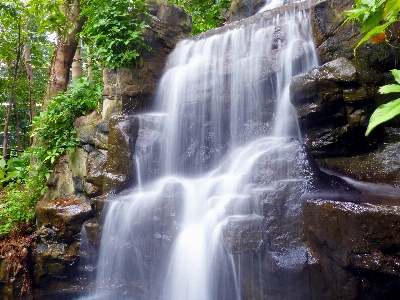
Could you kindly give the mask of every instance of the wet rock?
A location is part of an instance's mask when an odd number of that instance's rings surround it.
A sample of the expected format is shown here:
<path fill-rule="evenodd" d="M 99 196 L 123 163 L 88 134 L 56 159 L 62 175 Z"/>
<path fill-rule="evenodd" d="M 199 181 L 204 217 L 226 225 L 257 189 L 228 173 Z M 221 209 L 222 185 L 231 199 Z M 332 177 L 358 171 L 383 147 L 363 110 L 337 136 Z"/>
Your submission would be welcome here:
<path fill-rule="evenodd" d="M 333 170 L 343 175 L 365 182 L 377 183 L 390 185 L 397 188 L 400 188 L 400 180 L 399 176 L 400 170 L 400 144 L 397 142 L 393 143 L 381 144 L 377 150 L 366 154 L 356 156 L 348 157 L 327 158 L 318 160 L 319 166 Z"/>
<path fill-rule="evenodd" d="M 250 252 L 255 253 L 262 253 L 265 249 L 263 226 L 263 220 L 260 216 L 254 215 L 246 215 L 244 216 L 232 216 L 228 217 L 227 222 L 222 229 L 222 235 L 225 246 L 230 254 L 241 254 Z"/>
<path fill-rule="evenodd" d="M 109 137 L 108 156 L 106 170 L 104 174 L 103 193 L 116 193 L 132 186 L 136 181 L 136 167 L 133 158 L 134 145 L 138 136 L 139 126 L 138 118 L 135 116 L 117 115 L 110 118 L 110 128 Z"/>
<path fill-rule="evenodd" d="M 101 228 L 95 217 L 84 222 L 83 225 L 85 227 L 86 233 L 86 238 L 88 242 L 95 245 L 99 245 L 100 244 L 101 232 Z"/>
<path fill-rule="evenodd" d="M 242 196 L 244 197 L 235 197 L 230 200 L 225 206 L 225 211 L 227 215 L 234 215 L 238 214 L 243 215 L 250 214 L 254 212 L 254 208 L 251 202 L 251 197 L 247 196 Z"/>
<path fill-rule="evenodd" d="M 35 207 L 36 223 L 38 230 L 36 234 L 40 237 L 41 241 L 45 243 L 52 242 L 57 240 L 68 241 L 72 241 L 76 239 L 77 235 L 79 235 L 83 222 L 90 218 L 93 214 L 89 205 L 79 199 L 65 198 L 55 198 L 57 199 L 39 201 Z"/>
<path fill-rule="evenodd" d="M 229 22 L 235 22 L 253 15 L 265 4 L 265 0 L 239 0 L 237 1 L 232 1 L 232 3 L 228 13 L 230 15 L 229 20 Z"/>
<path fill-rule="evenodd" d="M 33 257 L 34 255 L 34 276 L 33 281 L 35 286 L 43 292 L 51 292 L 58 291 L 69 288 L 72 284 L 71 280 L 77 275 L 77 271 L 79 259 L 79 242 L 70 243 L 54 242 L 49 244 L 42 243 L 38 243 L 34 250 Z"/>
<path fill-rule="evenodd" d="M 106 170 L 108 151 L 102 150 L 93 149 L 88 155 L 87 160 L 87 175 L 86 179 L 85 188 L 86 195 L 91 196 L 89 197 L 97 196 L 101 195 L 103 190 L 102 191 L 105 170 Z"/>
<path fill-rule="evenodd" d="M 328 292 L 325 296 L 330 299 L 396 299 L 395 295 L 399 295 L 400 271 L 398 256 L 399 250 L 400 231 L 399 218 L 400 211 L 398 206 L 386 205 L 374 205 L 366 203 L 354 204 L 356 203 L 322 200 L 307 200 L 303 206 L 307 236 L 313 254 L 317 259 L 323 270 L 322 274 L 324 283 Z"/>
<path fill-rule="evenodd" d="M 353 61 L 359 71 L 361 79 L 364 83 L 377 84 L 382 81 L 382 73 L 394 67 L 396 58 L 394 49 L 383 42 L 374 45 L 368 41 L 358 48 L 354 58 L 354 48 L 364 35 L 359 34 L 361 26 L 351 21 L 342 27 L 342 22 L 347 18 L 343 11 L 352 9 L 353 1 L 349 0 L 342 1 L 330 0 L 317 2 L 311 9 L 311 16 L 314 36 L 317 48 L 322 64 L 341 57 L 345 57 Z"/>
<path fill-rule="evenodd" d="M 294 77 L 290 85 L 290 92 L 291 102 L 295 105 L 298 115 L 299 123 L 308 149 L 317 157 L 325 157 L 355 154 L 372 150 L 378 139 L 379 132 L 376 132 L 367 138 L 364 133 L 368 124 L 368 120 L 373 110 L 374 102 L 368 90 L 361 84 L 359 74 L 353 63 L 345 58 L 339 58 L 305 73 Z"/>
<path fill-rule="evenodd" d="M 79 199 L 63 198 L 39 201 L 35 207 L 36 223 L 38 229 L 36 232 L 37 239 L 33 254 L 34 270 L 34 276 L 33 280 L 37 289 L 43 293 L 59 291 L 70 287 L 73 283 L 78 273 L 78 267 L 80 256 L 79 248 L 80 244 L 80 235 L 82 224 L 87 220 L 93 217 L 93 213 L 89 205 Z"/>

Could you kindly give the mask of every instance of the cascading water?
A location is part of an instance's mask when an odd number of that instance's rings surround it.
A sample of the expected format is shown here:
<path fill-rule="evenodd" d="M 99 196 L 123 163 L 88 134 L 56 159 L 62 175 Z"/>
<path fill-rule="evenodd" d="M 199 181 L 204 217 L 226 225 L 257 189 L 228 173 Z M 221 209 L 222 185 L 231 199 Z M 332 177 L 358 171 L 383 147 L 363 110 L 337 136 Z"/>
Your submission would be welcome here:
<path fill-rule="evenodd" d="M 95 293 L 90 299 L 213 300 L 247 299 L 243 288 L 243 264 L 256 261 L 268 247 L 265 236 L 247 241 L 241 246 L 229 241 L 236 229 L 227 229 L 231 222 L 240 222 L 250 228 L 261 228 L 263 223 L 254 199 L 257 194 L 273 189 L 271 185 L 300 180 L 290 177 L 284 169 L 281 174 L 274 174 L 280 182 L 261 186 L 255 183 L 255 176 L 265 181 L 272 176 L 266 168 L 254 175 L 260 160 L 274 160 L 272 164 L 282 165 L 275 153 L 287 151 L 287 138 L 299 136 L 294 114 L 289 101 L 288 88 L 291 77 L 316 65 L 317 61 L 311 36 L 307 11 L 293 11 L 279 14 L 273 21 L 263 18 L 256 24 L 245 25 L 211 37 L 185 40 L 179 43 L 169 58 L 157 95 L 155 113 L 140 116 L 140 129 L 135 151 L 139 185 L 133 192 L 115 197 L 109 204 L 102 237 Z M 256 281 L 263 280 L 260 269 L 255 266 L 252 278 Z M 263 298 L 261 293 L 252 299 Z M 274 247 L 281 247 L 278 241 Z"/>

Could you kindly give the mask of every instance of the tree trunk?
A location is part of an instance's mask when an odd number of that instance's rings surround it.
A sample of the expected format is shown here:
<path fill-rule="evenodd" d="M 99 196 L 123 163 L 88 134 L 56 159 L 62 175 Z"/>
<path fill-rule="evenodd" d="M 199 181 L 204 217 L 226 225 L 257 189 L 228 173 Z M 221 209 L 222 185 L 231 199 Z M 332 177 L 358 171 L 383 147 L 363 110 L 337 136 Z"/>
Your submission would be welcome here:
<path fill-rule="evenodd" d="M 80 0 L 68 0 L 66 3 L 66 9 L 68 16 L 68 22 L 70 25 L 74 24 L 73 29 L 66 35 L 59 35 L 57 38 L 57 46 L 52 61 L 50 71 L 50 76 L 44 100 L 44 106 L 50 100 L 52 96 L 61 92 L 66 91 L 69 80 L 71 67 L 74 55 L 78 45 L 78 43 L 75 38 L 82 29 L 84 22 L 84 18 L 78 18 L 81 11 L 80 6 Z"/>
<path fill-rule="evenodd" d="M 25 67 L 29 84 L 29 95 L 30 109 L 29 116 L 30 120 L 30 124 L 32 124 L 33 120 L 33 119 L 36 115 L 36 102 L 33 98 L 33 94 L 34 78 L 31 62 L 31 58 L 30 47 L 28 43 L 25 43 L 24 50 Z M 29 144 L 32 145 L 33 143 L 33 137 L 31 137 L 30 140 Z M 30 130 L 33 130 L 33 127 L 31 126 Z M 27 32 L 27 28 L 25 28 L 26 33 Z"/>
<path fill-rule="evenodd" d="M 3 142 L 3 159 L 7 160 L 8 150 L 7 152 L 8 142 L 8 130 L 11 113 L 11 110 L 14 102 L 14 98 L 16 83 L 18 72 L 19 63 L 21 56 L 21 27 L 22 26 L 18 25 L 18 37 L 17 54 L 15 63 L 14 68 L 14 74 L 10 92 L 10 94 L 7 111 L 4 127 L 3 136 L 4 137 Z"/>
<path fill-rule="evenodd" d="M 13 101 L 14 114 L 15 118 L 15 125 L 17 140 L 17 148 L 19 154 L 22 150 L 21 137 L 19 121 L 18 111 L 17 108 L 16 103 L 17 102 Z"/>
<path fill-rule="evenodd" d="M 80 38 L 79 44 L 75 52 L 75 53 L 72 64 L 72 81 L 74 81 L 77 79 L 82 77 L 83 75 L 82 57 L 81 52 L 81 40 Z"/>
<path fill-rule="evenodd" d="M 94 82 L 93 68 L 92 61 L 90 57 L 90 55 L 87 59 L 87 75 L 90 82 Z"/>

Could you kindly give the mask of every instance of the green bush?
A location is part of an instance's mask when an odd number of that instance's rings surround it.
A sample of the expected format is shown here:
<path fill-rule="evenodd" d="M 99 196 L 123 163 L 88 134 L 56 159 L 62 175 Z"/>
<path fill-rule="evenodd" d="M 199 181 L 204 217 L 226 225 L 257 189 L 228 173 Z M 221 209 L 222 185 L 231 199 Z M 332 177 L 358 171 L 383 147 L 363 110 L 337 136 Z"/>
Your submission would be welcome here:
<path fill-rule="evenodd" d="M 60 155 L 79 144 L 73 124 L 76 118 L 97 109 L 102 98 L 102 86 L 91 82 L 86 78 L 81 78 L 71 84 L 68 91 L 54 96 L 46 106 L 46 110 L 36 117 L 33 123 L 35 127 L 32 133 L 36 138 L 36 145 L 25 152 L 25 155 L 19 158 L 11 159 L 7 162 L 0 160 L 0 181 L 6 185 L 0 197 L 0 235 L 8 234 L 15 227 L 23 223 L 30 223 L 34 217 L 34 205 L 47 189 L 46 182 L 51 173 L 51 167 Z"/>
<path fill-rule="evenodd" d="M 172 0 L 172 2 L 178 5 L 184 9 L 192 18 L 193 25 L 192 30 L 192 36 L 208 30 L 218 27 L 222 25 L 224 21 L 224 14 L 228 9 L 231 4 L 231 0 L 213 0 L 209 1 L 199 0 Z"/>
<path fill-rule="evenodd" d="M 102 85 L 90 82 L 88 78 L 79 78 L 70 85 L 68 91 L 54 96 L 49 103 L 47 103 L 46 108 L 41 114 L 34 119 L 33 124 L 34 129 L 32 133 L 36 140 L 37 146 L 32 147 L 31 152 L 41 163 L 49 164 L 53 164 L 58 156 L 75 146 L 79 145 L 75 130 L 73 123 L 76 118 L 96 109 L 97 109 L 102 98 Z"/>

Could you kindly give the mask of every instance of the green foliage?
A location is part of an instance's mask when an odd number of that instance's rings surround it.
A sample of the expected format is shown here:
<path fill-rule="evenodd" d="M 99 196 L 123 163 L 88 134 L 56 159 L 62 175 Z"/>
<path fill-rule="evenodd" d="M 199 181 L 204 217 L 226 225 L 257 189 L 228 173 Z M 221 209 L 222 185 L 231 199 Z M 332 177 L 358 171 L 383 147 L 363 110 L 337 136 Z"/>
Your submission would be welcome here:
<path fill-rule="evenodd" d="M 365 135 L 368 136 L 371 131 L 377 126 L 382 123 L 387 121 L 400 114 L 400 98 L 399 98 L 388 103 L 379 106 L 374 112 L 371 116 Z M 392 74 L 394 75 L 395 79 L 399 84 L 393 84 L 382 86 L 379 91 L 379 92 L 383 94 L 392 93 L 400 93 L 400 70 L 391 70 Z"/>
<path fill-rule="evenodd" d="M 7 162 L 2 158 L 0 160 L 0 182 L 2 185 L 6 185 L 12 182 L 17 183 L 22 183 L 26 181 L 29 177 L 28 168 L 30 161 L 28 154 L 23 156 L 10 158 Z"/>
<path fill-rule="evenodd" d="M 224 21 L 224 14 L 231 5 L 231 0 L 213 0 L 209 1 L 199 0 L 172 0 L 172 2 L 180 6 L 186 10 L 186 11 L 192 18 L 193 25 L 192 30 L 192 34 L 195 35 L 208 30 L 221 26 Z"/>
<path fill-rule="evenodd" d="M 50 102 L 46 105 L 46 110 L 34 119 L 33 123 L 34 129 L 31 135 L 35 136 L 38 146 L 33 147 L 31 151 L 37 158 L 41 162 L 53 164 L 58 157 L 66 151 L 79 144 L 75 132 L 73 123 L 76 118 L 98 108 L 99 103 L 102 98 L 102 85 L 90 82 L 88 78 L 80 78 L 73 82 L 69 87 L 68 91 L 54 96 Z"/>
<path fill-rule="evenodd" d="M 22 223 L 30 222 L 34 216 L 34 205 L 47 188 L 45 183 L 51 172 L 51 166 L 61 154 L 79 144 L 74 129 L 73 123 L 76 118 L 97 108 L 102 98 L 102 85 L 91 82 L 86 78 L 80 78 L 72 83 L 68 91 L 54 96 L 46 106 L 46 110 L 36 117 L 33 123 L 35 128 L 32 134 L 36 136 L 37 145 L 28 149 L 23 157 L 10 159 L 7 163 L 0 159 L 0 181 L 8 186 L 4 187 L 6 193 L 0 196 L 0 235 L 8 234 L 12 228 Z M 28 161 L 35 161 L 36 163 L 31 165 Z"/>
<path fill-rule="evenodd" d="M 108 1 L 98 0 L 81 0 L 82 12 L 82 16 L 86 16 L 86 22 L 82 32 L 83 42 L 89 45 L 96 54 L 103 66 L 111 69 L 122 66 L 131 67 L 134 59 L 138 57 L 141 50 L 148 47 L 145 45 L 142 30 L 149 26 L 144 22 L 139 19 L 148 14 L 147 9 L 147 5 L 144 0 L 112 0 Z"/>
<path fill-rule="evenodd" d="M 46 189 L 45 182 L 48 175 L 44 170 L 38 171 L 30 171 L 31 167 L 27 167 L 26 169 L 30 174 L 29 179 L 26 180 L 25 184 L 12 183 L 7 186 L 0 197 L 0 236 L 3 235 L 9 234 L 13 228 L 23 223 L 28 223 L 32 221 L 34 217 L 34 206 L 39 198 L 43 194 Z"/>
<path fill-rule="evenodd" d="M 369 39 L 380 35 L 383 37 L 378 40 L 385 38 L 386 35 L 381 35 L 392 24 L 398 21 L 398 16 L 400 9 L 400 0 L 356 0 L 353 9 L 344 12 L 348 17 L 345 21 L 345 23 L 356 20 L 362 25 L 360 33 L 365 35 L 354 48 L 355 52 L 358 47 Z"/>

